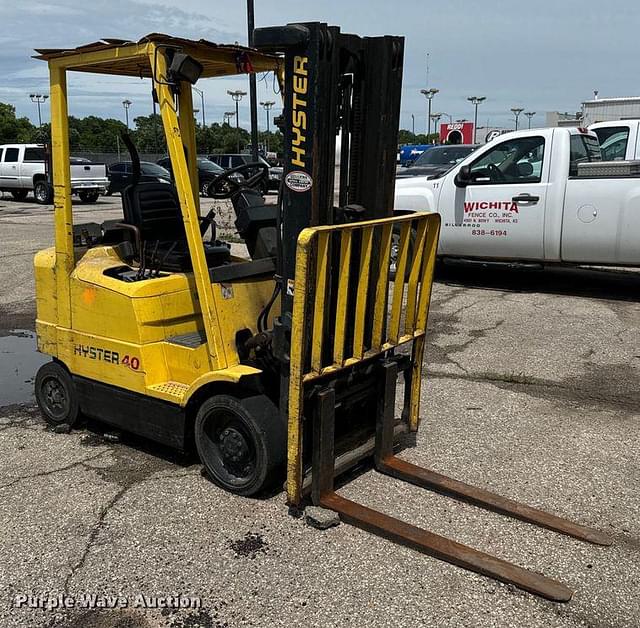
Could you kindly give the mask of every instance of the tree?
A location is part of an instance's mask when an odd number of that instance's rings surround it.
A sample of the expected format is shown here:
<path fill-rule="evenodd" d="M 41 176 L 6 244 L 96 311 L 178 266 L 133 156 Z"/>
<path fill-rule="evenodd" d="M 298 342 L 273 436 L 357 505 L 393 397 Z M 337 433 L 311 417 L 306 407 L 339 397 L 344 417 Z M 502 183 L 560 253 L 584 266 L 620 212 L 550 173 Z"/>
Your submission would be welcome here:
<path fill-rule="evenodd" d="M 161 116 L 158 114 L 152 114 L 145 116 L 139 116 L 134 119 L 135 129 L 132 134 L 136 146 L 140 152 L 159 153 L 166 153 L 167 151 Z"/>
<path fill-rule="evenodd" d="M 15 112 L 15 106 L 0 102 L 0 143 L 27 143 L 33 141 L 36 131 L 36 127 L 25 117 L 17 118 Z"/>

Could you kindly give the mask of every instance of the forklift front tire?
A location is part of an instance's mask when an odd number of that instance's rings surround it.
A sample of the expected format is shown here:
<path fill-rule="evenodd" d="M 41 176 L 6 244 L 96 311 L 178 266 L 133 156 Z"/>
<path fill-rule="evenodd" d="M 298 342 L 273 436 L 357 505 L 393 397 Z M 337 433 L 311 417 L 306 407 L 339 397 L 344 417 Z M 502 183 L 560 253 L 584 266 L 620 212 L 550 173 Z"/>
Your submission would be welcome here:
<path fill-rule="evenodd" d="M 36 374 L 35 387 L 36 400 L 46 422 L 54 427 L 65 423 L 72 427 L 76 422 L 79 415 L 79 403 L 72 378 L 65 368 L 57 362 L 51 362 L 42 366 Z"/>
<path fill-rule="evenodd" d="M 286 428 L 275 405 L 265 394 L 239 398 L 222 394 L 212 396 L 203 403 L 198 412 L 195 423 L 195 443 L 200 458 L 208 474 L 214 483 L 232 493 L 244 496 L 250 496 L 263 492 L 275 485 L 284 467 L 286 456 Z"/>

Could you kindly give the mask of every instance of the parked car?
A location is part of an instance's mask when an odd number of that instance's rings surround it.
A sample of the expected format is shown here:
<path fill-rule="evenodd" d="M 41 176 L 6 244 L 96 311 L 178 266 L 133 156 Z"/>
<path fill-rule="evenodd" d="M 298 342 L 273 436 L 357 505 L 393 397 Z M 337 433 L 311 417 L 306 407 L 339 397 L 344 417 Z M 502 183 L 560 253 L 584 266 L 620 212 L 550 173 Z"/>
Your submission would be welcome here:
<path fill-rule="evenodd" d="M 417 158 L 424 153 L 424 152 L 433 148 L 433 144 L 408 144 L 400 147 L 397 154 L 397 163 L 399 167 L 407 167 L 413 164 Z"/>
<path fill-rule="evenodd" d="M 406 178 L 396 182 L 395 211 L 401 213 L 406 210 L 433 211 L 442 215 L 442 225 L 438 254 L 442 258 L 457 258 L 487 266 L 498 262 L 519 265 L 565 264 L 640 266 L 640 214 L 637 210 L 637 200 L 640 196 L 640 161 L 602 161 L 598 136 L 595 132 L 576 128 L 548 128 L 514 132 L 500 136 L 477 150 L 446 173 L 434 178 L 420 177 Z M 621 122 L 610 122 L 609 127 L 620 126 Z"/>
<path fill-rule="evenodd" d="M 209 194 L 208 187 L 212 180 L 226 171 L 218 165 L 207 158 L 200 157 L 197 159 L 198 171 L 198 176 L 200 192 L 201 196 L 208 196 Z M 169 157 L 165 157 L 155 162 L 160 166 L 167 170 L 172 175 L 172 169 L 171 162 Z"/>
<path fill-rule="evenodd" d="M 45 166 L 45 150 L 43 145 L 35 144 L 6 144 L 0 146 L 0 191 L 9 191 L 16 200 L 24 200 L 32 190 L 36 201 L 40 204 L 47 204 L 53 202 L 53 190 L 47 178 Z M 96 202 L 100 194 L 104 194 L 109 184 L 105 165 L 82 161 L 77 158 L 70 158 L 71 176 L 71 192 L 78 195 L 82 202 L 91 203 Z"/>
<path fill-rule="evenodd" d="M 109 184 L 107 195 L 123 191 L 131 182 L 132 178 L 132 166 L 131 162 L 119 162 L 110 165 L 108 169 Z M 160 182 L 170 184 L 172 183 L 171 173 L 164 167 L 151 162 L 140 161 L 141 173 L 140 182 Z"/>
<path fill-rule="evenodd" d="M 417 176 L 432 176 L 440 174 L 447 171 L 475 150 L 478 147 L 474 145 L 443 145 L 441 146 L 435 146 L 420 154 L 414 162 L 409 166 L 398 170 L 396 176 L 398 178 Z"/>
<path fill-rule="evenodd" d="M 237 154 L 226 153 L 224 154 L 212 154 L 208 156 L 209 159 L 226 170 L 232 169 L 254 161 L 252 155 L 247 153 Z M 269 174 L 268 181 L 262 183 L 262 187 L 261 191 L 263 194 L 270 190 L 278 190 L 279 188 L 283 170 L 282 167 L 272 166 L 259 154 L 258 161 L 269 166 Z"/>

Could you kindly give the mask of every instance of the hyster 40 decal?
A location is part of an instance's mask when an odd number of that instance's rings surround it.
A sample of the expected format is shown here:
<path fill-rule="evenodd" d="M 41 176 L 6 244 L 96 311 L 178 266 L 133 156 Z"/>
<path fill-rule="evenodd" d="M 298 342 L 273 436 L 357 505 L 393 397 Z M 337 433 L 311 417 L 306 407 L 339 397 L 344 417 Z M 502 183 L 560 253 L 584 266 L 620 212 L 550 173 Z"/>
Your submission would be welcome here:
<path fill-rule="evenodd" d="M 119 352 L 105 349 L 100 347 L 95 347 L 90 345 L 76 344 L 74 347 L 74 355 L 80 356 L 88 359 L 106 362 L 112 364 L 125 366 L 137 372 L 140 367 L 140 361 L 138 357 L 126 355 L 121 357 Z"/>

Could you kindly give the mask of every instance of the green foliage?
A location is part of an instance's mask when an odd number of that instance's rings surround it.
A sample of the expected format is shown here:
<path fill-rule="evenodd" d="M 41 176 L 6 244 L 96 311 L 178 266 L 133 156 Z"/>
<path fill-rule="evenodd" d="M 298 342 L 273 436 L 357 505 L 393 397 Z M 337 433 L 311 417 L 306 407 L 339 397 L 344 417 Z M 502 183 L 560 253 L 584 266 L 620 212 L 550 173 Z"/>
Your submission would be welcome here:
<path fill-rule="evenodd" d="M 427 134 L 415 134 L 410 131 L 403 129 L 401 129 L 398 134 L 398 144 L 401 145 L 425 144 L 432 143 L 439 143 L 439 133 L 431 133 L 427 138 Z"/>
<path fill-rule="evenodd" d="M 105 119 L 95 116 L 80 118 L 69 116 L 69 138 L 71 151 L 102 152 L 116 152 L 119 145 L 122 152 L 124 147 L 120 138 L 121 133 L 126 130 L 125 124 L 119 120 L 109 118 Z M 250 145 L 250 134 L 247 130 L 226 124 L 214 123 L 203 128 L 199 123 L 196 127 L 196 141 L 199 154 L 208 154 L 216 152 L 236 152 L 239 142 L 239 149 L 243 150 Z M 50 123 L 44 123 L 41 130 L 32 124 L 28 118 L 16 118 L 14 107 L 8 104 L 0 103 L 0 143 L 27 143 L 34 142 L 43 143 L 50 140 Z M 152 114 L 147 116 L 139 116 L 134 119 L 134 127 L 130 132 L 140 153 L 167 153 L 161 117 Z M 268 145 L 270 151 L 282 153 L 282 136 L 279 132 L 260 132 L 259 137 L 261 145 Z"/>
<path fill-rule="evenodd" d="M 28 143 L 34 141 L 34 136 L 37 128 L 25 117 L 17 118 L 15 112 L 15 108 L 11 105 L 0 102 L 0 143 Z"/>

